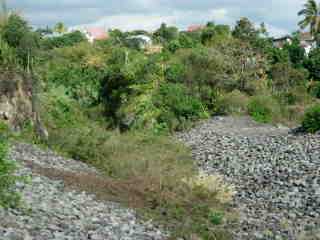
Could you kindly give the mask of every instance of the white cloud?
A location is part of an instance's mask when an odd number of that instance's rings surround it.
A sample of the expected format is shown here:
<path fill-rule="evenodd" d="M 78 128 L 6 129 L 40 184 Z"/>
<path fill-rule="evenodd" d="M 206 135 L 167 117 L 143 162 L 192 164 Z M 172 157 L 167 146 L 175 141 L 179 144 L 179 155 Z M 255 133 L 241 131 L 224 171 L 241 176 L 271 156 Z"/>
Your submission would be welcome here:
<path fill-rule="evenodd" d="M 161 23 L 165 23 L 169 25 L 173 25 L 177 26 L 182 29 L 185 29 L 188 25 L 197 24 L 204 24 L 209 21 L 213 20 L 220 23 L 231 23 L 231 19 L 227 15 L 227 9 L 211 9 L 206 11 L 173 11 L 169 14 L 122 14 L 109 16 L 105 16 L 94 22 L 82 25 L 76 27 L 92 26 L 96 26 L 103 27 L 109 29 L 118 28 L 125 31 L 128 31 L 137 29 L 154 30 L 159 27 Z M 142 1 L 147 1 L 145 0 L 139 0 Z"/>
<path fill-rule="evenodd" d="M 219 9 L 214 9 L 210 10 L 210 15 L 212 18 L 214 20 L 218 22 L 229 22 L 230 20 L 230 18 L 229 18 L 227 9 L 223 8 Z"/>
<path fill-rule="evenodd" d="M 266 27 L 270 35 L 270 36 L 279 37 L 286 35 L 290 33 L 289 30 L 281 28 L 268 24 L 266 24 Z"/>
<path fill-rule="evenodd" d="M 136 28 L 140 28 L 153 29 L 158 26 L 163 22 L 176 25 L 182 29 L 191 24 L 201 24 L 212 20 L 218 23 L 228 24 L 233 25 L 241 16 L 249 17 L 252 21 L 257 23 L 264 22 L 268 25 L 271 33 L 277 35 L 293 31 L 297 29 L 298 18 L 297 13 L 302 7 L 306 0 L 198 0 L 91 0 L 89 1 L 77 0 L 8 0 L 10 7 L 22 10 L 33 25 L 41 26 L 52 25 L 59 21 L 63 21 L 70 26 L 89 24 L 98 25 L 129 30 Z"/>

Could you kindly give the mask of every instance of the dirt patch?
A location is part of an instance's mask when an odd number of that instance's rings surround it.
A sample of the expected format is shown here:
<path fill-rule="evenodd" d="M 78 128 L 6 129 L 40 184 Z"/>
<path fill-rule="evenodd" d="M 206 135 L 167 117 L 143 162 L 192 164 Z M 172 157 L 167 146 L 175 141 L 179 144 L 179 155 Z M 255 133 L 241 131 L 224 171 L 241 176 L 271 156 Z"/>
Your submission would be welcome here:
<path fill-rule="evenodd" d="M 93 173 L 76 173 L 68 171 L 65 171 L 53 168 L 46 168 L 36 164 L 32 161 L 24 160 L 23 161 L 26 167 L 30 168 L 32 172 L 49 178 L 49 179 L 63 181 L 67 189 L 88 192 L 86 193 L 94 194 L 97 200 L 119 202 L 128 205 L 129 207 L 140 208 L 147 207 L 146 205 L 145 198 L 143 192 L 148 190 L 139 188 L 143 184 L 139 184 L 139 180 L 133 181 L 124 181 L 116 180 L 105 177 L 100 177 Z"/>

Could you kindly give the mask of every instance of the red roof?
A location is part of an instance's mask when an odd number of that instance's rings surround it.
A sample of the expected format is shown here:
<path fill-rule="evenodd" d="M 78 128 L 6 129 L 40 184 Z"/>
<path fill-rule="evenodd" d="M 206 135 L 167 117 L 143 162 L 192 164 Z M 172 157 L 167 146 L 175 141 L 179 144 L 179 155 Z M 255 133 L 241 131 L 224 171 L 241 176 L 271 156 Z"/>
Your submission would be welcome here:
<path fill-rule="evenodd" d="M 102 40 L 108 38 L 108 35 L 104 29 L 102 28 L 94 27 L 96 28 L 88 28 L 87 31 L 90 36 L 95 40 Z"/>
<path fill-rule="evenodd" d="M 189 32 L 193 32 L 201 30 L 205 27 L 201 25 L 192 25 L 188 27 L 187 31 Z"/>

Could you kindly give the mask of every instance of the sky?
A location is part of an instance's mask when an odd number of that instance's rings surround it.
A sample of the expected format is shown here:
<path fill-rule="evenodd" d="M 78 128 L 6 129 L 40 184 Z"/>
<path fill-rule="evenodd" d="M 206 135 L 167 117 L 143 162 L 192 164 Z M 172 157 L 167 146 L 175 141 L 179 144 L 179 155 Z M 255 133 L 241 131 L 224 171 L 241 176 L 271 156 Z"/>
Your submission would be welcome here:
<path fill-rule="evenodd" d="M 306 0 L 86 0 L 7 0 L 9 7 L 17 10 L 25 16 L 33 26 L 39 27 L 52 26 L 57 22 L 62 21 L 69 27 L 82 26 L 97 26 L 109 29 L 117 28 L 123 30 L 131 30 L 138 29 L 153 30 L 158 28 L 162 22 L 177 26 L 181 29 L 186 29 L 188 25 L 203 24 L 209 21 L 213 21 L 218 24 L 228 24 L 233 25 L 241 17 L 247 17 L 257 25 L 264 21 L 271 36 L 282 36 L 298 29 L 297 24 L 299 20 L 297 13 L 302 7 Z"/>

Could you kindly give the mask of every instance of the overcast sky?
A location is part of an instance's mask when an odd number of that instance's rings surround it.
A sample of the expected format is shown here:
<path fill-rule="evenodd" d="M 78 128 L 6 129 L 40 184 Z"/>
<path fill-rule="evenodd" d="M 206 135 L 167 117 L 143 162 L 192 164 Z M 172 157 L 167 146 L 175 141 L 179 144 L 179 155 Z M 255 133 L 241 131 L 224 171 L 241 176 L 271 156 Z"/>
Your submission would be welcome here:
<path fill-rule="evenodd" d="M 208 21 L 213 21 L 224 24 L 233 24 L 238 19 L 243 16 L 249 17 L 255 23 L 265 22 L 272 35 L 282 35 L 296 30 L 298 20 L 297 13 L 302 7 L 306 0 L 86 0 L 7 0 L 9 7 L 21 11 L 26 18 L 35 26 L 51 26 L 58 21 L 62 21 L 68 26 L 91 25 L 102 26 L 108 28 L 119 28 L 123 30 L 141 29 L 152 30 L 157 28 L 163 21 L 170 25 L 175 25 L 183 29 L 192 24 L 202 24 Z"/>

